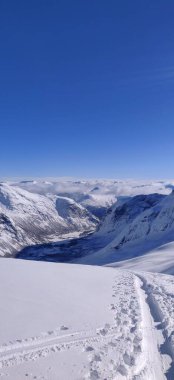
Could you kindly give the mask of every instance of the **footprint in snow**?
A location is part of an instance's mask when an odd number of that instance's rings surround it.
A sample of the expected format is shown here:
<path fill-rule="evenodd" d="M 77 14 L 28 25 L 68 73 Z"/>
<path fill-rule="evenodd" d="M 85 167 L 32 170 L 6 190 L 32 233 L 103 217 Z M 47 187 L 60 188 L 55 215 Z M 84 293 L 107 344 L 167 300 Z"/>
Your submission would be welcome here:
<path fill-rule="evenodd" d="M 87 346 L 85 349 L 86 352 L 89 352 L 94 351 L 94 348 L 91 346 Z"/>
<path fill-rule="evenodd" d="M 70 329 L 66 326 L 62 325 L 60 328 L 60 330 L 64 331 Z"/>

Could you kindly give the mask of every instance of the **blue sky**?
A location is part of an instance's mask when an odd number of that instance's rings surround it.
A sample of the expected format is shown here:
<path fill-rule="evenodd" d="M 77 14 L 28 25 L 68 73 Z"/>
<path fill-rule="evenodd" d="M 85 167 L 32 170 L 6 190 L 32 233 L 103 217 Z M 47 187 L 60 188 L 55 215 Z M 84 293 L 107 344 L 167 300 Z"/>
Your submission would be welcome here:
<path fill-rule="evenodd" d="M 24 177 L 61 176 L 98 177 L 173 178 L 174 147 L 174 0 L 133 0 L 77 0 L 1 0 L 0 5 L 0 149 L 1 177 L 19 176 Z"/>

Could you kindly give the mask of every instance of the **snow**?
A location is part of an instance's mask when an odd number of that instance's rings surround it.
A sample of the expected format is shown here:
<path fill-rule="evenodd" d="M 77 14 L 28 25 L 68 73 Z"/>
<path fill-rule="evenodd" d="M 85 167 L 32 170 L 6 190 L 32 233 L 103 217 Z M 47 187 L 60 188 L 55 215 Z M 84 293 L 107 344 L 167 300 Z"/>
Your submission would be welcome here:
<path fill-rule="evenodd" d="M 113 206 L 96 233 L 92 235 L 91 242 L 98 238 L 103 242 L 95 251 L 89 250 L 89 253 L 78 260 L 78 262 L 85 264 L 101 265 L 114 264 L 115 262 L 117 266 L 124 265 L 123 262 L 127 263 L 127 260 L 133 260 L 129 263 L 139 263 L 143 265 L 148 262 L 149 259 L 153 261 L 152 256 L 157 258 L 156 263 L 158 262 L 158 254 L 154 255 L 154 250 L 161 251 L 161 247 L 174 241 L 174 191 L 172 193 L 166 196 L 160 196 L 159 194 L 143 195 L 136 196 L 129 199 Z M 153 269 L 153 262 L 151 265 L 152 270 L 155 270 L 155 260 Z M 166 260 L 166 270 L 168 265 Z M 163 252 L 163 258 L 165 253 Z M 159 257 L 161 260 L 161 255 Z"/>
<path fill-rule="evenodd" d="M 173 334 L 174 324 L 173 305 L 174 281 L 172 276 L 140 272 L 133 272 L 113 268 L 49 263 L 31 262 L 12 259 L 0 259 L 0 268 L 1 285 L 0 292 L 1 301 L 0 348 L 0 376 L 9 380 L 30 379 L 60 380 L 107 379 L 152 380 L 173 379 L 167 375 L 174 376 L 173 360 L 174 356 L 174 345 Z"/>
<path fill-rule="evenodd" d="M 75 236 L 92 231 L 95 229 L 98 222 L 98 219 L 94 216 L 81 205 L 77 204 L 74 200 L 67 198 L 62 198 L 58 196 L 48 196 L 32 193 L 15 186 L 4 183 L 0 185 L 0 232 L 1 236 L 0 245 L 0 256 L 9 255 L 13 255 L 24 247 L 40 243 L 59 241 L 63 236 L 71 234 Z M 66 209 L 66 215 L 61 211 Z"/>
<path fill-rule="evenodd" d="M 174 181 L 168 180 L 149 180 L 117 179 L 76 179 L 54 178 L 48 178 L 46 179 L 38 179 L 27 181 L 9 181 L 9 184 L 22 188 L 34 193 L 46 195 L 49 194 L 64 196 L 71 198 L 82 205 L 90 211 L 94 213 L 97 217 L 101 217 L 105 215 L 106 210 L 116 202 L 120 196 L 133 196 L 141 194 L 149 194 L 154 193 L 165 194 L 169 194 L 174 186 Z"/>
<path fill-rule="evenodd" d="M 109 265 L 116 267 L 120 267 L 126 269 L 140 271 L 153 272 L 164 273 L 174 275 L 174 242 L 173 242 L 166 244 L 162 245 L 159 247 L 149 251 L 148 252 L 147 254 L 132 258 L 127 260 L 123 260 L 118 262 L 112 263 Z"/>
<path fill-rule="evenodd" d="M 69 379 L 70 374 L 74 369 L 74 365 L 78 366 L 78 375 L 81 379 L 81 371 L 86 372 L 82 364 L 88 365 L 88 346 L 95 345 L 98 338 L 97 332 L 105 328 L 105 324 L 112 325 L 112 315 L 109 309 L 112 299 L 112 286 L 115 275 L 115 270 L 109 270 L 110 276 L 105 275 L 106 270 L 102 268 L 96 268 L 46 263 L 29 262 L 11 259 L 0 259 L 0 268 L 1 285 L 0 294 L 1 299 L 0 350 L 0 363 L 2 367 L 2 372 L 9 375 L 9 379 L 25 379 L 25 372 L 28 373 L 28 378 L 38 377 L 60 379 Z M 49 370 L 49 356 L 54 362 L 55 368 L 52 368 L 50 377 L 44 377 Z M 46 355 L 46 359 L 40 369 L 37 363 L 43 360 Z M 73 378 L 77 380 L 76 371 Z"/>
<path fill-rule="evenodd" d="M 123 196 L 134 196 L 140 194 L 149 194 L 154 193 L 169 194 L 174 187 L 174 180 L 145 180 L 123 179 L 80 179 L 74 180 L 76 179 L 50 178 L 49 180 L 39 179 L 28 181 L 8 181 L 9 184 L 23 188 L 31 192 L 41 194 L 45 194 L 49 193 L 56 194 L 63 194 L 63 193 L 80 195 L 81 194 L 92 194 L 97 197 L 98 196 L 110 196 L 114 197 Z"/>
<path fill-rule="evenodd" d="M 140 195 L 133 197 L 120 197 L 118 201 L 111 207 L 108 210 L 106 217 L 101 220 L 98 228 L 91 234 L 85 237 L 85 233 L 79 238 L 72 240 L 66 240 L 62 245 L 59 241 L 52 244 L 45 244 L 29 247 L 19 253 L 17 257 L 40 260 L 60 261 L 64 262 L 73 260 L 77 263 L 99 265 L 104 265 L 130 259 L 147 254 L 152 250 L 173 241 L 174 219 L 174 198 L 173 194 L 165 195 L 153 194 L 147 195 Z M 71 216 L 75 221 L 76 215 L 76 211 L 71 205 L 72 200 L 67 201 L 66 197 L 60 197 L 59 201 L 61 205 L 61 210 L 64 222 L 71 222 Z M 80 225 L 83 218 L 81 215 L 81 210 L 79 205 L 78 210 L 78 217 L 76 225 Z"/>
<path fill-rule="evenodd" d="M 15 251 L 34 243 L 38 260 L 64 254 L 69 259 L 76 256 L 74 263 L 67 264 L 17 260 L 10 258 L 0 258 L 0 378 L 12 380 L 34 379 L 42 380 L 174 380 L 174 276 L 174 237 L 174 193 L 170 193 L 174 182 L 168 181 L 97 180 L 44 180 L 0 183 L 0 251 L 2 255 Z M 98 220 L 96 216 L 102 217 L 107 210 L 107 216 L 101 220 L 99 228 L 95 231 Z M 95 232 L 88 236 L 89 231 Z"/>
<path fill-rule="evenodd" d="M 95 263 L 99 264 L 99 256 L 105 253 L 108 259 L 116 247 L 120 253 L 122 246 L 128 250 L 128 244 L 132 250 L 132 242 L 136 244 L 142 240 L 150 237 L 152 242 L 157 240 L 155 234 L 160 238 L 174 226 L 174 196 L 169 194 L 173 186 L 172 181 L 158 181 L 84 180 L 64 180 L 58 181 L 35 181 L 0 183 L 0 230 L 1 234 L 0 255 L 13 255 L 20 251 L 24 248 L 40 244 L 58 242 L 66 235 L 74 237 L 81 236 L 95 231 L 100 218 L 100 229 L 92 236 L 91 247 L 87 253 L 93 253 L 94 240 L 99 242 L 98 253 L 95 248 L 96 259 Z M 163 240 L 163 244 L 172 241 L 167 238 Z M 149 241 L 150 249 L 155 248 Z M 101 263 L 110 263 L 107 259 Z M 154 191 L 158 192 L 153 194 L 148 193 Z"/>

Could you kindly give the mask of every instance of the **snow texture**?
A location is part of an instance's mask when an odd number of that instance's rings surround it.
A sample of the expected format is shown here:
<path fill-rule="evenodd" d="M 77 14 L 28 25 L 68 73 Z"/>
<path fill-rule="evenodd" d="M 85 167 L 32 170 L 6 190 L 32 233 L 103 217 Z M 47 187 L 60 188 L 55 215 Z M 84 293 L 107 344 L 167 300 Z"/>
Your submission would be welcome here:
<path fill-rule="evenodd" d="M 172 276 L 140 272 L 134 272 L 111 268 L 92 267 L 67 264 L 42 263 L 8 259 L 0 259 L 1 290 L 0 363 L 0 376 L 9 380 L 30 379 L 60 380 L 105 379 L 158 380 L 174 378 L 174 341 L 173 337 L 174 325 L 174 280 Z"/>

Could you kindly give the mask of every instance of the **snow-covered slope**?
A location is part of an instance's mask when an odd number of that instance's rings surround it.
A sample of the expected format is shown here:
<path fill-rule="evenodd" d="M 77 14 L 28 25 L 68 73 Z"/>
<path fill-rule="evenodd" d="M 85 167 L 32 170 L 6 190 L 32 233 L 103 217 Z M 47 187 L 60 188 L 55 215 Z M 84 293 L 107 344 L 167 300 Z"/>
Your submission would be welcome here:
<path fill-rule="evenodd" d="M 153 272 L 164 273 L 174 275 L 174 242 L 173 242 L 162 245 L 160 245 L 156 248 L 152 250 L 150 250 L 145 254 L 134 257 L 130 259 L 124 260 L 123 260 L 113 263 L 107 265 L 111 266 L 118 267 L 130 270 Z"/>
<path fill-rule="evenodd" d="M 71 199 L 55 196 L 47 197 L 43 195 L 35 194 L 19 188 L 7 184 L 1 183 L 0 186 L 0 255 L 12 254 L 21 249 L 22 247 L 34 244 L 58 240 L 64 234 L 78 234 L 91 231 L 96 228 L 97 219 L 88 212 L 83 206 L 79 205 Z"/>
<path fill-rule="evenodd" d="M 98 231 L 94 236 L 105 236 L 105 244 L 102 248 L 88 256 L 80 259 L 80 262 L 90 264 L 106 264 L 120 261 L 142 255 L 149 252 L 153 249 L 158 248 L 162 245 L 174 241 L 174 192 L 173 192 L 167 196 L 162 196 L 158 194 L 154 194 L 146 196 L 136 196 L 117 207 L 117 203 L 113 208 Z"/>
<path fill-rule="evenodd" d="M 137 213 L 136 218 L 132 222 L 132 223 L 125 227 L 120 234 L 120 236 L 116 237 L 113 243 L 117 249 L 121 245 L 126 244 L 133 240 L 144 239 L 147 235 L 153 237 L 153 235 L 163 232 L 164 233 L 170 231 L 174 232 L 174 190 L 171 194 L 155 204 L 154 205 L 152 201 L 151 207 L 146 210 L 141 211 Z"/>
<path fill-rule="evenodd" d="M 141 214 L 152 207 L 157 205 L 161 200 L 165 198 L 165 195 L 155 194 L 151 194 L 149 195 L 138 195 L 134 197 L 124 198 L 126 197 L 120 197 L 113 207 L 109 210 L 105 218 L 101 224 L 99 229 L 97 235 L 103 236 L 105 235 L 109 235 L 109 240 L 117 236 L 128 226 Z"/>
<path fill-rule="evenodd" d="M 174 277 L 159 274 L 135 273 L 128 271 L 111 268 L 92 267 L 68 264 L 42 263 L 8 259 L 0 259 L 0 276 L 1 280 L 0 295 L 1 300 L 0 327 L 0 375 L 2 379 L 17 380 L 29 379 L 34 380 L 106 380 L 168 380 L 174 378 L 174 341 L 173 337 L 174 325 Z"/>

